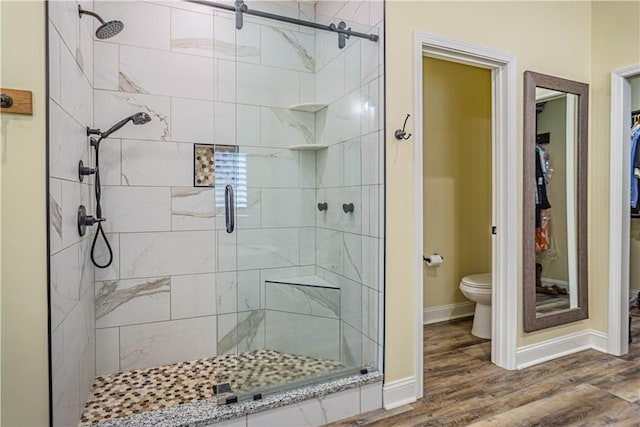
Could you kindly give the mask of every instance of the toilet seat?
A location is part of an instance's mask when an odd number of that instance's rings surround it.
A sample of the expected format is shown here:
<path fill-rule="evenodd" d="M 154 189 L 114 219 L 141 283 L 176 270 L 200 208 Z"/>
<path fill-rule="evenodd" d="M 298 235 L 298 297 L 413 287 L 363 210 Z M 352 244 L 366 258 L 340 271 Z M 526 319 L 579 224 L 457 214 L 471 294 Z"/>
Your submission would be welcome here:
<path fill-rule="evenodd" d="M 461 279 L 462 284 L 469 287 L 474 288 L 479 288 L 484 289 L 492 287 L 492 277 L 491 273 L 485 273 L 481 274 L 477 274 L 466 276 Z"/>

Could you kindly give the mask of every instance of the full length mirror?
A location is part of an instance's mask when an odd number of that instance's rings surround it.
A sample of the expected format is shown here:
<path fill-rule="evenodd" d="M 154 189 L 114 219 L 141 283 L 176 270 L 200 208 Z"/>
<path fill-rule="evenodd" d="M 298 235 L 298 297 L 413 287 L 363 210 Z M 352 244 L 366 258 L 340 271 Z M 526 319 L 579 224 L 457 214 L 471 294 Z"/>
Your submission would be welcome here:
<path fill-rule="evenodd" d="M 586 216 L 587 196 L 586 166 L 587 162 L 588 85 L 577 82 L 527 71 L 525 75 L 524 136 L 524 169 L 523 237 L 524 329 L 528 332 L 588 318 L 587 287 L 587 220 Z"/>

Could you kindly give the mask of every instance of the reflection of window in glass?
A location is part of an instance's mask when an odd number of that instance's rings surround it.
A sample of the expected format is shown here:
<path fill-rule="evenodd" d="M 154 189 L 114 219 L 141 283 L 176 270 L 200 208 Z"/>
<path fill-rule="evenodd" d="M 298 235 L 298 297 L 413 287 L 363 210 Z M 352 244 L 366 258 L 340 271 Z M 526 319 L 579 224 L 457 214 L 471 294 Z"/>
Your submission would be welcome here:
<path fill-rule="evenodd" d="M 236 208 L 246 208 L 248 196 L 247 185 L 247 157 L 245 153 L 238 153 L 238 147 L 215 145 L 215 182 L 216 206 L 224 206 L 225 189 L 226 185 L 230 184 L 234 187 Z"/>

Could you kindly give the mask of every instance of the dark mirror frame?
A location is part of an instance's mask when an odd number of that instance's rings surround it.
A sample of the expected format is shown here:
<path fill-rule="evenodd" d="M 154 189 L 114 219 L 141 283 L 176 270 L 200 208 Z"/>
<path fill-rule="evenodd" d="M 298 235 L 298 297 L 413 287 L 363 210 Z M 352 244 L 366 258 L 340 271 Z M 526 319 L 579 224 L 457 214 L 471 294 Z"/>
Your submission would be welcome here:
<path fill-rule="evenodd" d="M 525 70 L 524 77 L 524 118 L 523 163 L 523 291 L 524 331 L 531 332 L 588 318 L 588 270 L 587 205 L 588 121 L 589 85 L 587 84 Z M 576 170 L 577 188 L 577 204 L 576 208 L 577 218 L 577 271 L 578 307 L 538 317 L 536 315 L 535 230 L 535 201 L 532 193 L 535 189 L 535 155 L 536 133 L 536 87 L 578 95 L 577 154 Z"/>

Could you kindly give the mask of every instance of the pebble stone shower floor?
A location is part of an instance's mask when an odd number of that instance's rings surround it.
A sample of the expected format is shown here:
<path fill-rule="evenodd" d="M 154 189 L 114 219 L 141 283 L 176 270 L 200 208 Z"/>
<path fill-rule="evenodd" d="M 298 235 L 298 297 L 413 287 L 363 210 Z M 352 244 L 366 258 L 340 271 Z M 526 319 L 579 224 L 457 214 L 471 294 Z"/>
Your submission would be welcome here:
<path fill-rule="evenodd" d="M 110 419 L 117 418 L 184 404 L 215 397 L 213 386 L 219 384 L 230 383 L 232 394 L 249 392 L 308 377 L 315 377 L 343 367 L 340 362 L 291 354 L 270 350 L 259 350 L 251 352 L 202 359 L 155 367 L 103 375 L 96 377 L 81 418 L 81 425 L 89 425 Z"/>

